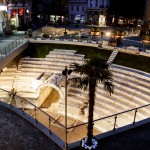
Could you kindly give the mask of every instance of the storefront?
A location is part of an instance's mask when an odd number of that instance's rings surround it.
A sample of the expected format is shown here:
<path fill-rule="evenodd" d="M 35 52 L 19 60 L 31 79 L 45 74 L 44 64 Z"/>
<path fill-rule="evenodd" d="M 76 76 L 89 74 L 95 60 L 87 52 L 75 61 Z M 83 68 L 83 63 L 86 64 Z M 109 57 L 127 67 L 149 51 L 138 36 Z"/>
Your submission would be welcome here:
<path fill-rule="evenodd" d="M 86 16 L 84 15 L 75 15 L 74 20 L 75 23 L 81 23 L 81 24 L 86 22 Z"/>
<path fill-rule="evenodd" d="M 7 17 L 6 13 L 7 11 L 7 7 L 4 5 L 3 0 L 0 0 L 0 34 L 1 34 L 5 33 L 6 27 L 6 18 L 4 17 Z"/>
<path fill-rule="evenodd" d="M 11 28 L 12 26 L 12 30 L 17 30 L 18 28 L 22 28 L 25 24 L 27 25 L 30 21 L 30 10 L 28 9 L 23 8 L 25 7 L 21 7 L 19 8 L 14 8 L 16 9 L 12 8 L 9 8 L 8 12 Z"/>

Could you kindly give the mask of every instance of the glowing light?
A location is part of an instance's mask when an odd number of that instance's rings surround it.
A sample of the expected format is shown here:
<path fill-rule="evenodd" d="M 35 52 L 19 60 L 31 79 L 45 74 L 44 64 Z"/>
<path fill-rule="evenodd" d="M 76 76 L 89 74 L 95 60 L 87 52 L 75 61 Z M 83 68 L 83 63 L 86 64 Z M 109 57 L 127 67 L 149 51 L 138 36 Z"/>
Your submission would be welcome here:
<path fill-rule="evenodd" d="M 29 10 L 27 8 L 26 13 L 29 13 Z"/>
<path fill-rule="evenodd" d="M 0 6 L 0 11 L 7 11 L 7 7 L 5 6 Z"/>
<path fill-rule="evenodd" d="M 112 34 L 110 32 L 106 32 L 106 36 L 110 37 L 109 36 Z"/>

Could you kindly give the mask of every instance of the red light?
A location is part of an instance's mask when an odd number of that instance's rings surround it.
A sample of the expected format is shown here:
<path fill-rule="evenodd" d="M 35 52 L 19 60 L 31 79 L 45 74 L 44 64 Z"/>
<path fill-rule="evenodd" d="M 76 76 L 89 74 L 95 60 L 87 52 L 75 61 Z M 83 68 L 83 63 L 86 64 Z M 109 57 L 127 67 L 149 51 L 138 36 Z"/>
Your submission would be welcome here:
<path fill-rule="evenodd" d="M 12 10 L 11 12 L 11 16 L 14 17 L 16 16 L 16 10 Z"/>
<path fill-rule="evenodd" d="M 21 8 L 19 10 L 19 15 L 23 15 L 24 10 L 25 9 Z"/>

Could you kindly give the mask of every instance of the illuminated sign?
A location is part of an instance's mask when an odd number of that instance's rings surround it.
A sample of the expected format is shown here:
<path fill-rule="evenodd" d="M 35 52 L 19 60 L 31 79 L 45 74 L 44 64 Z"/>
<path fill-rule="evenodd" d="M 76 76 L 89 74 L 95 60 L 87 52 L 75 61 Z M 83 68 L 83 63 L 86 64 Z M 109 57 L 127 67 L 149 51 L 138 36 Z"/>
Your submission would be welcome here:
<path fill-rule="evenodd" d="M 7 7 L 5 6 L 0 6 L 0 11 L 7 11 Z"/>

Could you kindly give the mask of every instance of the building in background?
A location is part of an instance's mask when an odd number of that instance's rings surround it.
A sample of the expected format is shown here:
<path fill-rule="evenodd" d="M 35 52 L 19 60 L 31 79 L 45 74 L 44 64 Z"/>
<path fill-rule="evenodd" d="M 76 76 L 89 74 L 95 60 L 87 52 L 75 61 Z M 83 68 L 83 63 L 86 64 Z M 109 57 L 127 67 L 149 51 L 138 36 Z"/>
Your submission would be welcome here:
<path fill-rule="evenodd" d="M 25 29 L 27 29 L 29 25 L 29 24 L 31 21 L 31 9 L 32 5 L 31 0 L 6 0 L 7 9 L 8 19 L 9 21 L 10 19 L 10 23 L 12 30 Z"/>
<path fill-rule="evenodd" d="M 147 27 L 150 31 L 150 0 L 146 0 L 145 13 L 145 20 L 147 23 Z"/>
<path fill-rule="evenodd" d="M 87 8 L 87 1 L 89 0 L 68 0 L 68 18 L 69 22 L 74 23 L 79 23 L 83 24 L 81 23 L 86 23 L 87 21 L 87 13 L 86 15 L 87 11 L 86 12 Z"/>
<path fill-rule="evenodd" d="M 68 16 L 68 7 L 67 9 L 68 0 L 32 0 L 32 23 L 37 24 L 40 26 L 49 25 L 57 24 L 60 25 L 64 24 L 66 16 Z"/>
<path fill-rule="evenodd" d="M 88 0 L 87 13 L 87 23 L 90 24 L 96 25 L 105 26 L 106 22 L 106 15 L 107 15 L 106 13 L 109 6 L 109 0 Z"/>
<path fill-rule="evenodd" d="M 68 8 L 69 22 L 74 23 L 86 23 L 92 25 L 97 25 L 104 26 L 106 23 L 106 13 L 109 6 L 109 0 L 68 0 Z"/>
<path fill-rule="evenodd" d="M 5 5 L 5 1 L 4 0 L 0 0 L 0 34 L 4 34 L 6 30 L 7 26 L 7 6 Z M 8 30 L 8 29 L 7 28 L 7 30 Z"/>
<path fill-rule="evenodd" d="M 0 32 L 5 33 L 11 33 L 12 30 L 26 30 L 28 28 L 31 21 L 31 9 L 32 5 L 31 0 L 0 0 Z"/>

